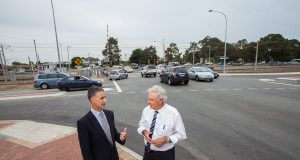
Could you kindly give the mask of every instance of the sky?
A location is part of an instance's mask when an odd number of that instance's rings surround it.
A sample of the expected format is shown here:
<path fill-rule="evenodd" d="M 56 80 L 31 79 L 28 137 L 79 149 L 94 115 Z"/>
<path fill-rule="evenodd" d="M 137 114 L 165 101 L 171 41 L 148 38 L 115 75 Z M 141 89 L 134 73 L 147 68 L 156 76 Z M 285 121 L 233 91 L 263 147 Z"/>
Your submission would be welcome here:
<path fill-rule="evenodd" d="M 163 55 L 162 48 L 164 40 L 166 46 L 173 42 L 177 44 L 182 53 L 189 46 L 190 42 L 197 42 L 207 36 L 216 37 L 223 41 L 225 37 L 225 17 L 221 14 L 208 12 L 210 9 L 222 12 L 226 15 L 228 20 L 227 43 L 234 43 L 242 39 L 246 39 L 250 42 L 259 40 L 260 38 L 272 33 L 277 33 L 281 34 L 288 39 L 296 39 L 300 40 L 300 23 L 299 19 L 300 11 L 300 0 L 294 0 L 194 0 L 53 0 L 58 39 L 63 62 L 68 60 L 67 46 L 69 46 L 69 58 L 76 56 L 85 57 L 89 56 L 103 58 L 102 54 L 107 38 L 107 24 L 108 26 L 108 35 L 118 39 L 120 49 L 123 60 L 128 60 L 133 50 L 137 48 L 145 48 L 151 45 L 156 47 L 159 57 Z M 57 62 L 58 58 L 51 4 L 51 0 L 0 0 L 0 44 L 6 45 L 4 50 L 7 63 L 9 64 L 15 61 L 28 63 L 28 57 L 35 62 L 36 57 L 33 40 L 35 40 L 37 45 L 37 52 L 40 58 L 41 62 Z"/>

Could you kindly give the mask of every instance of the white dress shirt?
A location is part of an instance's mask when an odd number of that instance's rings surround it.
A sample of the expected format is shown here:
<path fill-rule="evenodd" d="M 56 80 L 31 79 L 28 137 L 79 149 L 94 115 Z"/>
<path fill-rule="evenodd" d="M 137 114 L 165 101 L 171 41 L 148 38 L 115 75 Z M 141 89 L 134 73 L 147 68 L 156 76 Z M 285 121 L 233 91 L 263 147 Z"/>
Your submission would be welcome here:
<path fill-rule="evenodd" d="M 165 103 L 163 107 L 161 109 L 157 110 L 158 112 L 155 126 L 152 138 L 154 140 L 161 137 L 165 136 L 169 137 L 172 143 L 167 143 L 162 146 L 159 148 L 152 144 L 150 147 L 151 150 L 158 151 L 165 151 L 170 149 L 174 147 L 175 143 L 176 143 L 181 140 L 186 139 L 186 134 L 184 125 L 181 117 L 177 109 Z M 150 131 L 150 129 L 153 117 L 155 110 L 151 109 L 148 105 L 143 111 L 141 119 L 139 123 L 139 127 L 136 131 L 143 136 L 142 131 L 146 130 Z M 145 138 L 144 139 L 145 144 L 146 146 L 147 142 Z"/>

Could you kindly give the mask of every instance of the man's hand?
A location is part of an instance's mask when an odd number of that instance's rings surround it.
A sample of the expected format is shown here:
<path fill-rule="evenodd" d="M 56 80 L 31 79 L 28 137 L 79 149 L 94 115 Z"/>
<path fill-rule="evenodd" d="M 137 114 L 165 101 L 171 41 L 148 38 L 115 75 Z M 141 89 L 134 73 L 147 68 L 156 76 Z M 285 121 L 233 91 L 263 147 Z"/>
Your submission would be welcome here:
<path fill-rule="evenodd" d="M 152 141 L 152 145 L 153 144 L 157 147 L 159 148 L 164 145 L 164 144 L 168 142 L 168 138 L 164 136 L 159 138 L 158 138 Z"/>
<path fill-rule="evenodd" d="M 120 133 L 120 140 L 124 142 L 126 140 L 127 136 L 127 128 L 124 128 L 124 131 Z"/>
<path fill-rule="evenodd" d="M 147 130 L 145 130 L 144 129 L 143 134 L 147 142 L 149 142 L 151 145 L 153 143 L 151 137 L 150 139 L 150 135 L 153 133 Z"/>

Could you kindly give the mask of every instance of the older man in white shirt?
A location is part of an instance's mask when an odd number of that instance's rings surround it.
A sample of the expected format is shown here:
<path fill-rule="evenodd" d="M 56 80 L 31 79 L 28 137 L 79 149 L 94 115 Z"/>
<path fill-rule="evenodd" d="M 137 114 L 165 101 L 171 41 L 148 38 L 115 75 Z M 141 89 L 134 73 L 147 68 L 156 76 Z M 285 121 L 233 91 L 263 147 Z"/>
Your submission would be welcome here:
<path fill-rule="evenodd" d="M 144 155 L 143 160 L 175 160 L 175 144 L 181 140 L 186 139 L 186 134 L 183 122 L 179 112 L 178 113 L 177 109 L 165 103 L 167 98 L 166 91 L 160 86 L 154 86 L 148 89 L 148 102 L 149 106 L 146 107 L 143 111 L 141 119 L 139 123 L 139 128 L 137 129 L 138 133 L 144 136 L 145 147 L 145 151 Z"/>

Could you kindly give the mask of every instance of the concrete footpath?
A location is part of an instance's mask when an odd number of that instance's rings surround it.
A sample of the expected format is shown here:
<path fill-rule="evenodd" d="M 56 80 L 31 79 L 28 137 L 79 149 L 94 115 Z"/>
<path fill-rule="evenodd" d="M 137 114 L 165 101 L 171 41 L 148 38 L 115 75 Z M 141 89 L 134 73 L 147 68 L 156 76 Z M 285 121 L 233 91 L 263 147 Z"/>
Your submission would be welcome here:
<path fill-rule="evenodd" d="M 40 123 L 32 121 L 22 120 L 9 120 L 5 121 L 0 121 L 0 160 L 43 160 L 82 160 L 82 157 L 79 145 L 76 128 L 44 123 Z M 138 160 L 142 159 L 142 157 L 129 149 L 121 145 L 117 145 L 119 155 L 121 160 Z"/>

